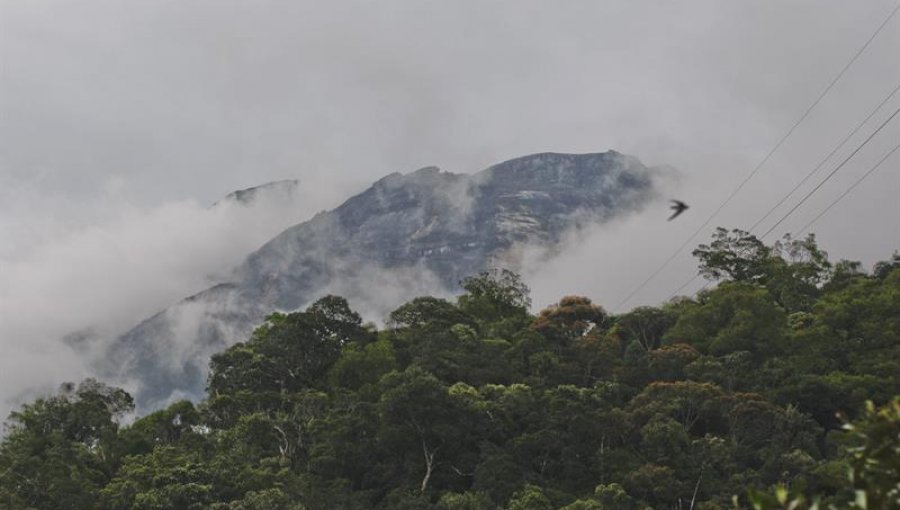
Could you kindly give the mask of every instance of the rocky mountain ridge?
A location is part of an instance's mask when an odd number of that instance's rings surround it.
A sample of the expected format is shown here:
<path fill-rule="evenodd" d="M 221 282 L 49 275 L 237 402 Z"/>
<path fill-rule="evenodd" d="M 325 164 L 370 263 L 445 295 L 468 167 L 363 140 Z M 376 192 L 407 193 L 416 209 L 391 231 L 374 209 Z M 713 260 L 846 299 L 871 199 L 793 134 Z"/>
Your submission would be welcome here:
<path fill-rule="evenodd" d="M 516 268 L 518 250 L 528 245 L 553 249 L 570 230 L 636 212 L 655 197 L 654 177 L 660 171 L 645 166 L 636 158 L 611 151 L 604 153 L 574 155 L 553 153 L 536 154 L 506 161 L 475 174 L 453 174 L 430 166 L 408 174 L 390 174 L 333 210 L 320 213 L 309 220 L 289 228 L 249 255 L 230 279 L 186 299 L 142 322 L 120 338 L 109 358 L 118 375 L 138 380 L 138 403 L 151 406 L 175 398 L 200 396 L 204 387 L 208 355 L 244 338 L 273 310 L 295 310 L 328 293 L 342 294 L 357 308 L 376 319 L 408 299 L 423 294 L 450 294 L 462 278 L 496 266 Z"/>
<path fill-rule="evenodd" d="M 264 184 L 234 191 L 225 196 L 223 199 L 213 204 L 213 207 L 226 203 L 237 203 L 243 205 L 251 205 L 254 201 L 263 199 L 272 200 L 288 200 L 294 197 L 299 185 L 299 180 L 293 179 L 285 179 L 264 183 Z"/>

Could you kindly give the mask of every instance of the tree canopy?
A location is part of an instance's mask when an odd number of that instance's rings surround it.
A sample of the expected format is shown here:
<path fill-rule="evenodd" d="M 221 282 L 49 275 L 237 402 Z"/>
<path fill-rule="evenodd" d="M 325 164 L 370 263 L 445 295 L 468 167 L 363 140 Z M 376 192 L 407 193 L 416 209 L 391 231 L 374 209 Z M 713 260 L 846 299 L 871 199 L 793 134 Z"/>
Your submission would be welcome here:
<path fill-rule="evenodd" d="M 694 297 L 614 315 L 586 296 L 568 296 L 532 315 L 528 288 L 514 272 L 497 270 L 466 278 L 456 301 L 420 296 L 392 311 L 384 328 L 366 326 L 344 298 L 327 295 L 301 311 L 271 314 L 247 339 L 211 357 L 207 395 L 201 402 L 178 402 L 124 425 L 122 418 L 134 410 L 129 393 L 93 380 L 63 385 L 57 393 L 34 400 L 9 416 L 0 447 L 0 507 L 12 509 L 209 509 L 213 510 L 414 509 L 589 509 L 698 508 L 744 508 L 806 508 L 816 499 L 820 507 L 883 509 L 899 508 L 900 346 L 900 264 L 897 255 L 866 273 L 857 262 L 830 262 L 812 236 L 766 245 L 745 231 L 718 229 L 713 241 L 696 249 L 701 274 L 717 283 Z"/>

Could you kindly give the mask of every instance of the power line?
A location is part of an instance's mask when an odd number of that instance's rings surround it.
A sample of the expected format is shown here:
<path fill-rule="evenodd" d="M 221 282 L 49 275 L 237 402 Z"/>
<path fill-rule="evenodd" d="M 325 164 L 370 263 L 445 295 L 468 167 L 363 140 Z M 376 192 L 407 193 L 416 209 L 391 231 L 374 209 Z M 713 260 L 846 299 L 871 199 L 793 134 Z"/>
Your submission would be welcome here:
<path fill-rule="evenodd" d="M 777 223 L 768 231 L 760 237 L 761 239 L 775 228 L 779 224 L 791 214 L 841 168 L 857 153 L 884 127 L 900 112 L 899 108 L 885 121 L 840 164 L 793 208 Z M 798 235 L 802 234 L 813 224 L 855 188 L 864 180 L 873 173 L 892 155 L 898 150 L 900 150 L 900 144 L 898 144 L 882 158 L 859 179 L 846 190 L 810 221 L 798 231 Z M 670 295 L 668 299 L 670 299 L 676 295 L 682 290 L 699 278 L 700 274 L 697 274 L 673 291 Z M 709 285 L 708 281 L 700 290 L 704 289 Z"/>
<path fill-rule="evenodd" d="M 688 280 L 676 289 L 671 293 L 667 300 L 669 300 L 676 295 L 682 290 L 692 283 L 698 278 L 701 276 L 699 274 L 695 274 L 692 278 Z"/>
<path fill-rule="evenodd" d="M 874 172 L 888 159 L 896 152 L 900 149 L 900 144 L 898 144 L 884 156 L 862 176 L 811 220 L 798 230 L 797 235 L 801 235 L 832 208 Z M 680 292 L 700 277 L 700 275 L 696 274 L 672 292 L 666 300 L 670 300 Z M 708 282 L 696 292 L 702 291 L 712 282 Z"/>
<path fill-rule="evenodd" d="M 762 239 L 770 233 L 802 205 L 847 163 L 851 159 L 864 147 L 869 143 L 875 135 L 879 132 L 900 113 L 900 107 L 874 131 L 830 173 L 815 187 L 806 194 L 802 199 L 763 234 L 758 238 Z"/>
<path fill-rule="evenodd" d="M 900 84 L 898 84 L 843 140 L 810 172 L 787 194 L 747 231 L 752 232 L 756 227 L 776 209 L 782 204 L 826 162 L 856 134 L 862 126 L 866 124 L 882 106 L 894 96 L 900 89 Z M 677 288 L 671 293 L 667 299 L 671 299 L 701 276 L 696 274 Z M 797 235 L 801 234 L 838 201 L 850 191 L 848 190 L 840 197 L 800 230 Z M 892 151 L 876 165 L 876 168 L 889 156 L 895 151 Z M 705 289 L 709 284 L 708 283 L 699 290 Z M 855 184 L 850 189 L 856 186 L 862 179 Z M 869 174 L 867 172 L 863 179 Z M 870 173 L 875 170 L 873 168 Z"/>
<path fill-rule="evenodd" d="M 838 151 L 879 111 L 883 105 L 889 101 L 900 89 L 900 83 L 859 123 L 840 143 L 835 146 L 833 150 L 824 158 L 799 182 L 787 194 L 782 197 L 780 201 L 773 206 L 758 220 L 747 230 L 751 233 L 754 230 L 791 196 L 830 159 Z"/>
<path fill-rule="evenodd" d="M 651 281 L 676 257 L 743 188 L 746 184 L 765 164 L 793 133 L 796 129 L 809 115 L 865 50 L 900 9 L 900 2 L 898 4 L 872 34 L 865 43 L 854 55 L 813 102 L 767 154 L 703 223 L 646 279 L 614 307 L 618 310 Z"/>
<path fill-rule="evenodd" d="M 803 233 L 834 206 L 839 202 L 863 181 L 873 173 L 889 158 L 900 148 L 900 144 L 898 144 L 853 184 L 832 202 L 816 216 L 799 230 L 798 235 Z"/>

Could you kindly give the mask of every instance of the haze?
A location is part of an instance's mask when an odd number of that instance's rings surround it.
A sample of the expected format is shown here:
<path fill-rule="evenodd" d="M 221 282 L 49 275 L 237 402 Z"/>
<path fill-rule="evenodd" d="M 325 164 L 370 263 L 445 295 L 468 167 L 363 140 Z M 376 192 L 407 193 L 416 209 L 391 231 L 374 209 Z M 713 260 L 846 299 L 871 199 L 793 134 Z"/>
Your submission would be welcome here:
<path fill-rule="evenodd" d="M 335 205 L 385 174 L 433 165 L 452 172 L 474 172 L 505 159 L 535 152 L 599 152 L 612 149 L 639 157 L 646 164 L 676 167 L 664 191 L 692 206 L 679 220 L 668 224 L 666 203 L 604 230 L 575 236 L 563 254 L 528 271 L 536 306 L 543 307 L 565 294 L 583 294 L 610 308 L 659 266 L 706 219 L 809 106 L 895 7 L 891 1 L 691 2 L 396 1 L 392 2 L 203 1 L 5 1 L 0 4 L 0 348 L 0 412 L 33 393 L 91 373 L 59 339 L 84 328 L 115 332 L 204 287 L 279 230 Z M 900 15 L 885 28 L 788 141 L 709 226 L 749 227 L 827 154 L 900 80 Z M 900 214 L 900 158 L 896 155 L 813 226 L 832 259 L 882 260 L 900 247 L 900 230 L 892 225 Z M 900 141 L 900 121 L 889 125 L 769 239 L 802 226 Z M 299 202 L 265 205 L 238 222 L 230 211 L 207 207 L 231 191 L 287 177 L 300 180 Z M 696 272 L 688 248 L 626 306 L 661 302 Z M 834 160 L 839 161 L 900 104 L 896 95 Z"/>

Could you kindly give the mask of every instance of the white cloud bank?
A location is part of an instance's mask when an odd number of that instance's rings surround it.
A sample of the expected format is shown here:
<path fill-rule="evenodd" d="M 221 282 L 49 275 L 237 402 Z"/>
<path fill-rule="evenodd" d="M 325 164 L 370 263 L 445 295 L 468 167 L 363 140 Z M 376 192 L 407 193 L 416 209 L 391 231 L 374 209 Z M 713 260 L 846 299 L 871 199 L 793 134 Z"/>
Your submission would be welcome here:
<path fill-rule="evenodd" d="M 250 252 L 282 230 L 308 217 L 312 200 L 303 200 L 302 183 L 299 188 L 281 187 L 261 191 L 249 205 L 227 200 L 212 207 L 189 200 L 168 203 L 153 207 L 136 207 L 113 186 L 88 205 L 73 207 L 57 197 L 47 197 L 8 188 L 0 196 L 5 198 L 0 221 L 1 236 L 18 249 L 5 252 L 0 270 L 0 380 L 2 411 L 32 392 L 50 390 L 64 380 L 76 380 L 89 374 L 85 359 L 59 340 L 72 333 L 85 332 L 92 342 L 104 342 L 174 302 L 228 278 L 230 272 Z M 21 229 L 22 223 L 8 221 L 25 213 L 38 214 L 29 218 L 30 229 Z M 28 204 L 15 199 L 27 195 Z"/>
<path fill-rule="evenodd" d="M 529 274 L 538 307 L 569 293 L 587 294 L 609 308 L 671 254 L 765 154 L 895 6 L 891 0 L 764 2 L 710 0 L 640 1 L 338 2 L 203 0 L 192 1 L 0 1 L 0 307 L 0 397 L 5 403 L 85 374 L 85 367 L 57 338 L 92 325 L 105 334 L 127 327 L 170 303 L 203 288 L 280 229 L 340 201 L 383 175 L 433 164 L 451 172 L 473 172 L 505 159 L 535 152 L 600 152 L 611 148 L 640 158 L 647 165 L 671 164 L 685 173 L 676 195 L 692 208 L 671 224 L 665 204 L 613 225 L 612 230 L 582 235 L 542 271 Z M 748 227 L 797 181 L 900 80 L 900 16 L 891 23 L 777 155 L 710 226 Z M 900 230 L 891 227 L 900 213 L 896 157 L 815 226 L 823 246 L 835 256 L 874 262 L 900 247 Z M 209 210 L 206 205 L 231 190 L 283 178 L 300 178 L 303 197 L 296 212 Z M 784 226 L 786 231 L 802 225 L 894 144 L 900 129 L 892 125 Z M 688 248 L 629 305 L 662 300 L 695 271 Z"/>

